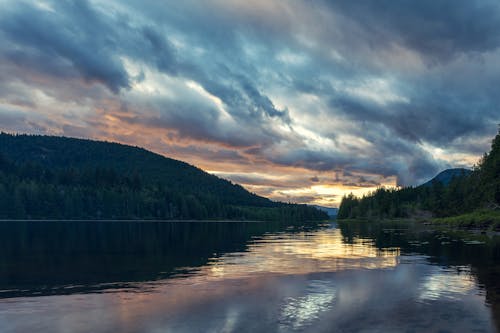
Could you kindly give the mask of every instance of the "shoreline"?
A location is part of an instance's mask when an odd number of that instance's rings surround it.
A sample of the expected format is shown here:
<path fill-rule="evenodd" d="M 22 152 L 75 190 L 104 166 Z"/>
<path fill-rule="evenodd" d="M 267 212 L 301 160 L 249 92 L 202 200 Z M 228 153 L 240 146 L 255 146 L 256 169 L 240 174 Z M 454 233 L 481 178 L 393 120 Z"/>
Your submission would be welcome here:
<path fill-rule="evenodd" d="M 278 221 L 242 220 L 164 220 L 142 219 L 0 219 L 0 223 L 5 222 L 110 222 L 114 222 L 118 223 L 123 222 L 151 223 L 177 223 L 181 222 L 192 223 L 205 223 L 209 222 L 222 223 L 257 223 L 274 222 Z"/>
<path fill-rule="evenodd" d="M 95 222 L 118 223 L 128 223 L 132 222 L 139 223 L 273 223 L 277 222 L 286 223 L 292 224 L 300 222 L 315 223 L 321 223 L 330 222 L 333 220 L 311 220 L 297 221 L 275 220 L 192 220 L 166 220 L 144 219 L 0 219 L 0 223 L 11 222 Z"/>
<path fill-rule="evenodd" d="M 385 218 L 381 219 L 371 218 L 361 218 L 341 219 L 337 220 L 340 222 L 359 221 L 369 222 L 373 221 L 388 222 L 415 223 L 428 226 L 435 226 L 444 227 L 457 230 L 482 231 L 500 232 L 500 211 L 490 210 L 480 210 L 469 213 L 453 216 L 434 218 L 425 218 L 425 219 L 416 217 L 400 218 Z"/>

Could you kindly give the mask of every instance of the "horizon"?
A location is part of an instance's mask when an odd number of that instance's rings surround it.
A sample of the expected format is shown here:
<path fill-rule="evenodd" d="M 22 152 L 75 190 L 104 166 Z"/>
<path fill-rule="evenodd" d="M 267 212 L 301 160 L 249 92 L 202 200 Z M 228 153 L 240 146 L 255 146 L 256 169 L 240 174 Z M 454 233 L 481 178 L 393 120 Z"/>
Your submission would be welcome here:
<path fill-rule="evenodd" d="M 241 185 L 251 192 L 278 201 L 337 207 L 344 194 L 362 195 L 381 187 L 420 185 L 447 168 L 471 168 L 489 148 L 500 121 L 500 96 L 496 91 L 500 74 L 500 3 L 493 1 L 418 2 L 400 1 L 337 3 L 326 1 L 232 1 L 180 2 L 130 1 L 40 1 L 36 2 L 0 0 L 0 132 L 63 136 L 113 142 L 141 147 L 161 155 L 186 162 L 213 174 Z"/>

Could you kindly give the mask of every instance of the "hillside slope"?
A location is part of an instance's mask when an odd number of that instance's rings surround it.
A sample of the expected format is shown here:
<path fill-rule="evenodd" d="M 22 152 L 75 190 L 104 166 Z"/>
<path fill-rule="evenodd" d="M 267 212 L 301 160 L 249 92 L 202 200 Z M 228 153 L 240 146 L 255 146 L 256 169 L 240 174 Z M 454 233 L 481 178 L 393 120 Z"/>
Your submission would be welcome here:
<path fill-rule="evenodd" d="M 183 162 L 165 157 L 140 148 L 115 143 L 51 136 L 15 135 L 0 133 L 0 218 L 109 218 L 216 219 L 237 219 L 320 218 L 325 214 L 304 205 L 291 205 L 275 202 L 246 191 L 243 187 L 209 174 L 200 169 Z"/>
<path fill-rule="evenodd" d="M 450 169 L 447 169 L 441 172 L 433 178 L 420 186 L 431 186 L 435 182 L 439 182 L 443 184 L 443 185 L 447 185 L 456 177 L 461 177 L 469 175 L 473 171 L 468 169 L 462 168 L 454 168 Z"/>

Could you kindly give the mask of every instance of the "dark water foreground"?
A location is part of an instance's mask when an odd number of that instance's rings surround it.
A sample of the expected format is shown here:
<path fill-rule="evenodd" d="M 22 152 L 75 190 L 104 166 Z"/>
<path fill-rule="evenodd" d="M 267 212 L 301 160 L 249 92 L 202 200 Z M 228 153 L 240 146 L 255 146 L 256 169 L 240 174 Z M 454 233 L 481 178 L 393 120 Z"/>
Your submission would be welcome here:
<path fill-rule="evenodd" d="M 259 223 L 53 222 L 0 222 L 0 332 L 377 332 L 495 332 L 500 326 L 500 237 L 426 230 L 419 226 L 374 223 L 328 224 L 291 227 L 273 223 Z"/>

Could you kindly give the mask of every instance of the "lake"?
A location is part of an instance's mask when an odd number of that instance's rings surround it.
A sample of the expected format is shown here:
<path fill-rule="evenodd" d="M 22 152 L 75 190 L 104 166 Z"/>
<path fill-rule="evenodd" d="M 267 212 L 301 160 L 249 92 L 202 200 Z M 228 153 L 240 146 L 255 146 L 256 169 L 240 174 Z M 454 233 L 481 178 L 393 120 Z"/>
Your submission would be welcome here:
<path fill-rule="evenodd" d="M 493 235 L 433 230 L 421 225 L 370 222 L 309 224 L 289 226 L 280 223 L 228 222 L 5 222 L 0 222 L 0 332 L 348 332 L 495 332 L 500 326 L 500 237 Z"/>

